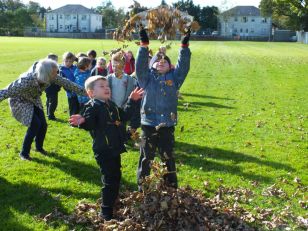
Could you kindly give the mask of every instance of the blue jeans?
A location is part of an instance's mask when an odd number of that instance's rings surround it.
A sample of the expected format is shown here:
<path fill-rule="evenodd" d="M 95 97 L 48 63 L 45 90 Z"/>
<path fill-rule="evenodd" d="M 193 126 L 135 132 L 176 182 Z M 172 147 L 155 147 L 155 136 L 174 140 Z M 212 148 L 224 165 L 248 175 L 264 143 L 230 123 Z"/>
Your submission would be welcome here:
<path fill-rule="evenodd" d="M 42 150 L 43 148 L 43 144 L 47 130 L 47 125 L 45 117 L 43 110 L 35 106 L 34 105 L 34 110 L 32 119 L 31 124 L 26 133 L 23 143 L 22 150 L 20 154 L 21 155 L 25 157 L 29 157 L 30 149 L 31 149 L 31 145 L 35 137 L 36 149 L 38 150 Z"/>

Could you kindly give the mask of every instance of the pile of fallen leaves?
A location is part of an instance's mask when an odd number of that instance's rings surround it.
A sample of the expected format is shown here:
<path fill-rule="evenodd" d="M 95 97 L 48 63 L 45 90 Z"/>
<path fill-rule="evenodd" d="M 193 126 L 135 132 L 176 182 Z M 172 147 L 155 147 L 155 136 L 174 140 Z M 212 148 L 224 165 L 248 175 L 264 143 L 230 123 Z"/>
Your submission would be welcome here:
<path fill-rule="evenodd" d="M 131 192 L 127 191 L 121 194 L 119 199 L 115 207 L 114 215 L 115 219 L 109 221 L 105 221 L 99 217 L 100 204 L 100 200 L 93 204 L 82 201 L 78 203 L 73 214 L 69 215 L 65 215 L 57 210 L 41 218 L 46 222 L 51 223 L 53 220 L 60 219 L 71 226 L 81 225 L 93 230 L 143 230 L 259 230 L 248 224 L 254 224 L 254 226 L 270 229 L 292 230 L 287 226 L 287 219 L 291 218 L 297 227 L 303 229 L 308 227 L 307 219 L 293 216 L 288 206 L 278 214 L 271 209 L 266 209 L 256 208 L 256 213 L 252 214 L 244 209 L 240 205 L 241 202 L 250 203 L 254 194 L 252 191 L 246 188 L 229 188 L 221 185 L 217 190 L 216 195 L 212 198 L 206 198 L 202 192 L 188 187 L 176 189 L 166 186 L 164 181 L 164 177 L 167 171 L 161 163 L 153 162 L 152 167 L 153 173 L 143 181 L 143 192 Z M 271 186 L 264 191 L 265 196 L 279 195 L 283 195 L 282 190 L 278 190 L 276 186 Z M 209 182 L 204 182 L 205 188 Z"/>
<path fill-rule="evenodd" d="M 149 37 L 152 38 L 159 39 L 162 43 L 168 39 L 174 39 L 177 31 L 183 34 L 186 32 L 188 27 L 191 28 L 191 31 L 198 31 L 200 28 L 198 22 L 192 20 L 192 18 L 186 13 L 182 12 L 177 9 L 167 5 L 161 5 L 162 6 L 142 12 L 132 16 L 127 20 L 125 22 L 124 28 L 119 28 L 114 32 L 113 39 L 123 42 L 126 40 L 130 41 L 133 40 L 132 34 L 137 31 L 135 29 L 140 25 L 146 25 L 148 32 Z"/>

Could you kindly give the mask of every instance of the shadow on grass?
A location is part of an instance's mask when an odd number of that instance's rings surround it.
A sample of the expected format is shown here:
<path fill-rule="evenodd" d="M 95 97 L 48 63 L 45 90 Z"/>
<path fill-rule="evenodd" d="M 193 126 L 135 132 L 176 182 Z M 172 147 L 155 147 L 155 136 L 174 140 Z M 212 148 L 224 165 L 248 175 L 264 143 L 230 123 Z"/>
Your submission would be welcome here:
<path fill-rule="evenodd" d="M 200 98 L 214 99 L 225 100 L 235 100 L 233 99 L 220 97 L 212 96 L 198 94 L 186 93 L 181 93 L 181 95 L 186 96 Z"/>
<path fill-rule="evenodd" d="M 210 107 L 222 109 L 235 109 L 234 107 L 228 106 L 223 105 L 214 103 L 212 102 L 187 102 L 189 103 L 187 107 L 186 105 L 187 108 L 185 108 L 184 103 L 179 103 L 178 110 L 179 111 L 195 110 L 199 110 L 200 107 Z"/>
<path fill-rule="evenodd" d="M 94 167 L 93 165 L 87 164 L 79 161 L 73 160 L 67 157 L 58 154 L 54 152 L 49 152 L 48 156 L 57 160 L 59 160 L 55 162 L 45 159 L 33 158 L 33 161 L 47 166 L 51 166 L 55 167 L 77 179 L 83 182 L 86 182 L 98 185 L 98 186 L 102 186 L 101 178 L 101 174 L 98 165 Z M 120 183 L 124 185 L 128 188 L 136 188 L 136 185 L 126 181 L 122 178 Z M 97 194 L 95 198 L 91 197 L 93 199 L 97 199 Z M 74 194 L 76 193 L 71 193 Z"/>
<path fill-rule="evenodd" d="M 274 169 L 282 169 L 289 172 L 291 171 L 295 171 L 295 169 L 288 165 L 277 162 L 264 160 L 242 153 L 234 152 L 216 148 L 211 148 L 180 142 L 176 142 L 176 157 L 177 161 L 179 161 L 196 169 L 200 169 L 201 166 L 204 171 L 218 171 L 225 172 L 243 177 L 250 180 L 262 181 L 267 183 L 271 182 L 275 180 L 270 177 L 258 174 L 252 173 L 248 173 L 248 171 L 243 172 L 242 167 L 237 165 L 237 164 L 245 162 L 253 163 L 262 166 L 266 166 L 270 167 Z M 219 163 L 214 160 L 231 161 L 233 163 Z M 204 157 L 200 157 L 201 154 Z"/>
<path fill-rule="evenodd" d="M 25 226 L 20 222 L 21 218 L 16 216 L 13 211 L 16 211 L 21 214 L 28 214 L 32 216 L 37 216 L 41 214 L 45 215 L 53 211 L 54 208 L 57 208 L 64 212 L 64 209 L 59 201 L 54 198 L 47 192 L 47 193 L 42 189 L 36 185 L 23 182 L 21 182 L 14 184 L 9 182 L 4 178 L 0 177 L 0 203 L 1 207 L 0 216 L 0 220 L 1 230 L 27 231 L 34 230 Z"/>

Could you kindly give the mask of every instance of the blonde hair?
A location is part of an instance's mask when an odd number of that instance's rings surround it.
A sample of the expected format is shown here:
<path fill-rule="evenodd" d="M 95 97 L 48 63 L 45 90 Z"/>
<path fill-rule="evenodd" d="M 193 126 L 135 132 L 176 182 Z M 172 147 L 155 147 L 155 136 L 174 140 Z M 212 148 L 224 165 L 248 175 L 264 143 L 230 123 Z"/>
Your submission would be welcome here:
<path fill-rule="evenodd" d="M 125 59 L 124 55 L 125 53 L 124 51 L 120 51 L 112 55 L 111 59 L 111 63 L 115 62 L 113 61 L 119 62 L 124 64 L 125 63 Z"/>
<path fill-rule="evenodd" d="M 56 61 L 55 61 L 51 59 L 43 59 L 38 62 L 36 66 L 35 72 L 37 76 L 37 79 L 44 83 L 50 83 L 52 76 L 52 72 L 54 69 L 58 69 L 58 65 L 57 65 Z"/>
<path fill-rule="evenodd" d="M 86 91 L 91 90 L 93 90 L 96 82 L 99 80 L 107 81 L 108 80 L 104 77 L 98 75 L 96 76 L 92 76 L 88 78 L 85 82 L 85 87 Z"/>

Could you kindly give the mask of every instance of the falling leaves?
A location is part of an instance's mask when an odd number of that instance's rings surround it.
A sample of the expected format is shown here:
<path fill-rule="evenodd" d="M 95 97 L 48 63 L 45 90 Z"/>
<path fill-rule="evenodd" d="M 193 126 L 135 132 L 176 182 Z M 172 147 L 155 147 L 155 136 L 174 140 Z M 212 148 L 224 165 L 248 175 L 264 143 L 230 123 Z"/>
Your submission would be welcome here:
<path fill-rule="evenodd" d="M 125 22 L 124 28 L 119 28 L 114 32 L 113 37 L 116 40 L 120 42 L 125 42 L 125 40 L 129 41 L 133 40 L 133 33 L 136 32 L 136 28 L 146 21 L 148 33 L 151 38 L 159 39 L 163 43 L 169 39 L 174 39 L 178 30 L 183 34 L 187 32 L 189 27 L 193 31 L 198 31 L 200 28 L 198 22 L 192 20 L 190 16 L 185 13 L 178 10 L 169 6 L 162 5 L 156 8 L 141 12 L 137 14 L 133 15 L 127 20 Z M 170 47 L 170 43 L 166 46 Z"/>

